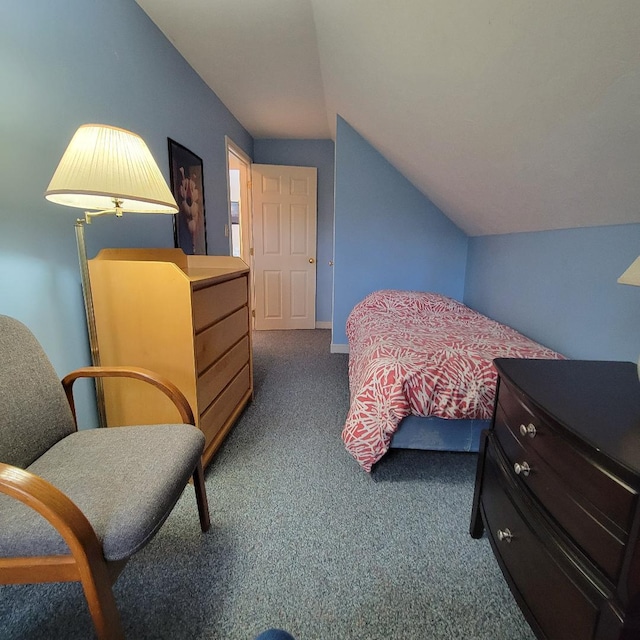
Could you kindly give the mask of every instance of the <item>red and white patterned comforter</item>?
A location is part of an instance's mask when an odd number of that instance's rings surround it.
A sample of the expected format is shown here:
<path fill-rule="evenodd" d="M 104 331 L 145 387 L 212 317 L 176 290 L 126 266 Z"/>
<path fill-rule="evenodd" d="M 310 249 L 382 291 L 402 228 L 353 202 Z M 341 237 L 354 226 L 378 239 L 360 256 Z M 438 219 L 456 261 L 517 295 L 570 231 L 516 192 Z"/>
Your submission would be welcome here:
<path fill-rule="evenodd" d="M 354 307 L 347 320 L 346 331 L 350 346 L 349 369 L 351 403 L 342 437 L 347 449 L 365 471 L 370 471 L 372 467 L 388 450 L 390 441 L 401 420 L 410 414 L 455 419 L 465 418 L 488 419 L 492 414 L 497 378 L 492 359 L 501 357 L 562 359 L 563 356 L 529 339 L 511 328 L 496 322 L 456 301 L 440 294 L 404 291 L 383 290 L 372 293 Z"/>

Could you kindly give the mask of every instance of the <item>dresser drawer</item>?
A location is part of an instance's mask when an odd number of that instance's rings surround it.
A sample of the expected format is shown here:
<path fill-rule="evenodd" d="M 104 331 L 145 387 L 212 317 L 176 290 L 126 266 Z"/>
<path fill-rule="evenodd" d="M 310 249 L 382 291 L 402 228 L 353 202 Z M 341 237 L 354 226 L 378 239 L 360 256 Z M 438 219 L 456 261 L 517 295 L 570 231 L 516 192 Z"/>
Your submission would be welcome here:
<path fill-rule="evenodd" d="M 197 382 L 197 392 L 198 406 L 203 412 L 222 390 L 226 385 L 249 361 L 249 339 L 245 336 L 241 341 L 234 346 L 200 376 Z"/>
<path fill-rule="evenodd" d="M 486 454 L 481 506 L 491 543 L 507 578 L 529 610 L 529 614 L 549 639 L 566 639 L 579 640 L 592 638 L 597 623 L 599 610 L 604 597 L 596 587 L 584 577 L 583 573 L 561 549 L 558 544 L 549 540 L 550 536 L 540 524 L 539 519 L 510 487 L 509 471 L 500 460 L 500 455 L 491 438 Z M 549 588 L 553 588 L 553 601 L 549 600 Z"/>
<path fill-rule="evenodd" d="M 522 444 L 526 456 L 533 452 L 555 470 L 564 485 L 572 489 L 573 494 L 593 505 L 597 505 L 604 517 L 609 519 L 625 533 L 629 532 L 636 503 L 637 495 L 635 491 L 582 454 L 575 446 L 557 433 L 557 429 L 536 414 L 535 407 L 530 406 L 526 398 L 510 388 L 507 384 L 501 383 L 498 402 L 498 409 L 501 413 L 504 424 L 515 438 Z M 507 442 L 503 429 L 499 435 L 505 446 Z M 526 429 L 528 434 L 523 435 L 521 431 Z"/>
<path fill-rule="evenodd" d="M 196 333 L 239 308 L 248 303 L 247 276 L 240 277 L 193 291 L 192 303 L 194 328 Z"/>
<path fill-rule="evenodd" d="M 237 342 L 249 333 L 248 307 L 243 307 L 232 314 L 197 335 L 195 342 L 196 369 L 198 377 Z"/>
<path fill-rule="evenodd" d="M 623 560 L 627 535 L 581 494 L 568 485 L 560 475 L 525 442 L 509 428 L 502 408 L 498 406 L 496 413 L 494 427 L 495 433 L 510 466 L 510 473 L 531 491 L 555 520 L 612 581 L 616 582 Z"/>
<path fill-rule="evenodd" d="M 245 394 L 250 390 L 251 385 L 249 365 L 247 365 L 240 372 L 229 384 L 210 406 L 200 416 L 199 426 L 206 438 L 205 449 L 224 425 L 240 402 Z"/>

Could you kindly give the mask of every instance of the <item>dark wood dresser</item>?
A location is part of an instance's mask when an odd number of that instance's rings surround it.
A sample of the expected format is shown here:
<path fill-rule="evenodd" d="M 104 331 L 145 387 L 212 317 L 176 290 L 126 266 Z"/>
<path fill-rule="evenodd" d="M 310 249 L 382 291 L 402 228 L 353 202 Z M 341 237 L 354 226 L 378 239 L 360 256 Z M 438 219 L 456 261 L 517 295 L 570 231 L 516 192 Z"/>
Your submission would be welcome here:
<path fill-rule="evenodd" d="M 470 530 L 472 536 L 479 539 L 485 530 L 500 567 L 518 603 L 537 637 L 552 640 L 640 640 L 640 507 L 640 384 L 635 364 L 622 362 L 550 360 L 496 359 L 494 363 L 499 375 L 497 396 L 492 426 L 482 434 Z"/>

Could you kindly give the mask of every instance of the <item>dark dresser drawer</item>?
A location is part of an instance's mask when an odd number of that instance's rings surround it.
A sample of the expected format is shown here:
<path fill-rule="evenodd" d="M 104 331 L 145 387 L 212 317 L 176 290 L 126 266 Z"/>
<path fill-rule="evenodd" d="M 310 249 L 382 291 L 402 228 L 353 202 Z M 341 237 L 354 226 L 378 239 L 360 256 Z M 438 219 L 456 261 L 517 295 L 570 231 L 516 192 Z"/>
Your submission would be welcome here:
<path fill-rule="evenodd" d="M 623 559 L 627 533 L 618 526 L 584 494 L 588 493 L 588 481 L 583 478 L 581 483 L 567 481 L 567 473 L 560 472 L 546 459 L 540 456 L 528 436 L 523 436 L 510 427 L 509 419 L 505 414 L 499 402 L 495 416 L 494 429 L 512 472 L 522 484 L 543 502 L 548 512 L 573 538 L 578 546 L 597 563 L 600 569 L 613 581 L 617 579 Z M 547 427 L 541 426 L 536 437 L 540 439 L 556 439 L 553 447 L 563 451 L 567 445 L 560 444 Z M 605 475 L 603 482 L 611 481 L 612 486 L 619 487 L 613 479 Z"/>
<path fill-rule="evenodd" d="M 485 468 L 483 509 L 492 546 L 499 549 L 503 569 L 514 584 L 522 599 L 526 602 L 532 616 L 550 639 L 591 638 L 597 623 L 599 610 L 604 596 L 595 586 L 589 583 L 581 569 L 561 554 L 552 555 L 545 545 L 545 531 L 541 530 L 539 524 L 529 524 L 535 518 L 530 509 L 510 488 L 510 471 L 496 446 L 489 444 Z M 548 597 L 549 585 L 553 585 L 555 597 L 564 603 L 561 609 L 550 605 Z"/>
<path fill-rule="evenodd" d="M 576 446 L 558 433 L 558 428 L 540 416 L 529 400 L 510 387 L 508 383 L 502 383 L 500 387 L 498 403 L 502 411 L 503 421 L 525 448 L 525 455 L 529 455 L 528 451 L 533 451 L 553 468 L 566 486 L 572 488 L 575 494 L 593 505 L 598 505 L 604 516 L 608 518 L 624 532 L 629 530 L 637 496 L 635 492 L 606 470 L 596 465 L 584 456 Z"/>

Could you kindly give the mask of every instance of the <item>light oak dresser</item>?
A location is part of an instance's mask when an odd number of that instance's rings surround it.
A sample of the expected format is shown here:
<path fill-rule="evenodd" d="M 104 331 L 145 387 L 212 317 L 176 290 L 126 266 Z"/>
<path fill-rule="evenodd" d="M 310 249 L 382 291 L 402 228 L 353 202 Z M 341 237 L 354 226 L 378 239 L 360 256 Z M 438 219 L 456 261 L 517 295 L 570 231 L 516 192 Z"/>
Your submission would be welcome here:
<path fill-rule="evenodd" d="M 202 465 L 207 465 L 247 403 L 251 400 L 253 391 L 252 352 L 250 322 L 249 269 L 241 259 L 227 256 L 187 256 L 179 249 L 103 249 L 89 264 L 89 268 L 101 365 L 130 365 L 144 367 L 165 375 L 180 388 L 190 402 L 198 426 L 207 437 Z M 104 380 L 104 399 L 107 424 L 111 426 L 175 422 L 179 419 L 173 405 L 152 387 L 136 380 L 117 379 Z"/>
<path fill-rule="evenodd" d="M 484 529 L 504 575 L 536 637 L 552 640 L 628 640 L 640 638 L 640 515 L 638 496 L 640 489 L 640 384 L 635 363 L 594 361 L 498 359 L 494 361 L 499 376 L 493 426 L 482 435 L 471 523 L 471 536 L 479 538 Z"/>

